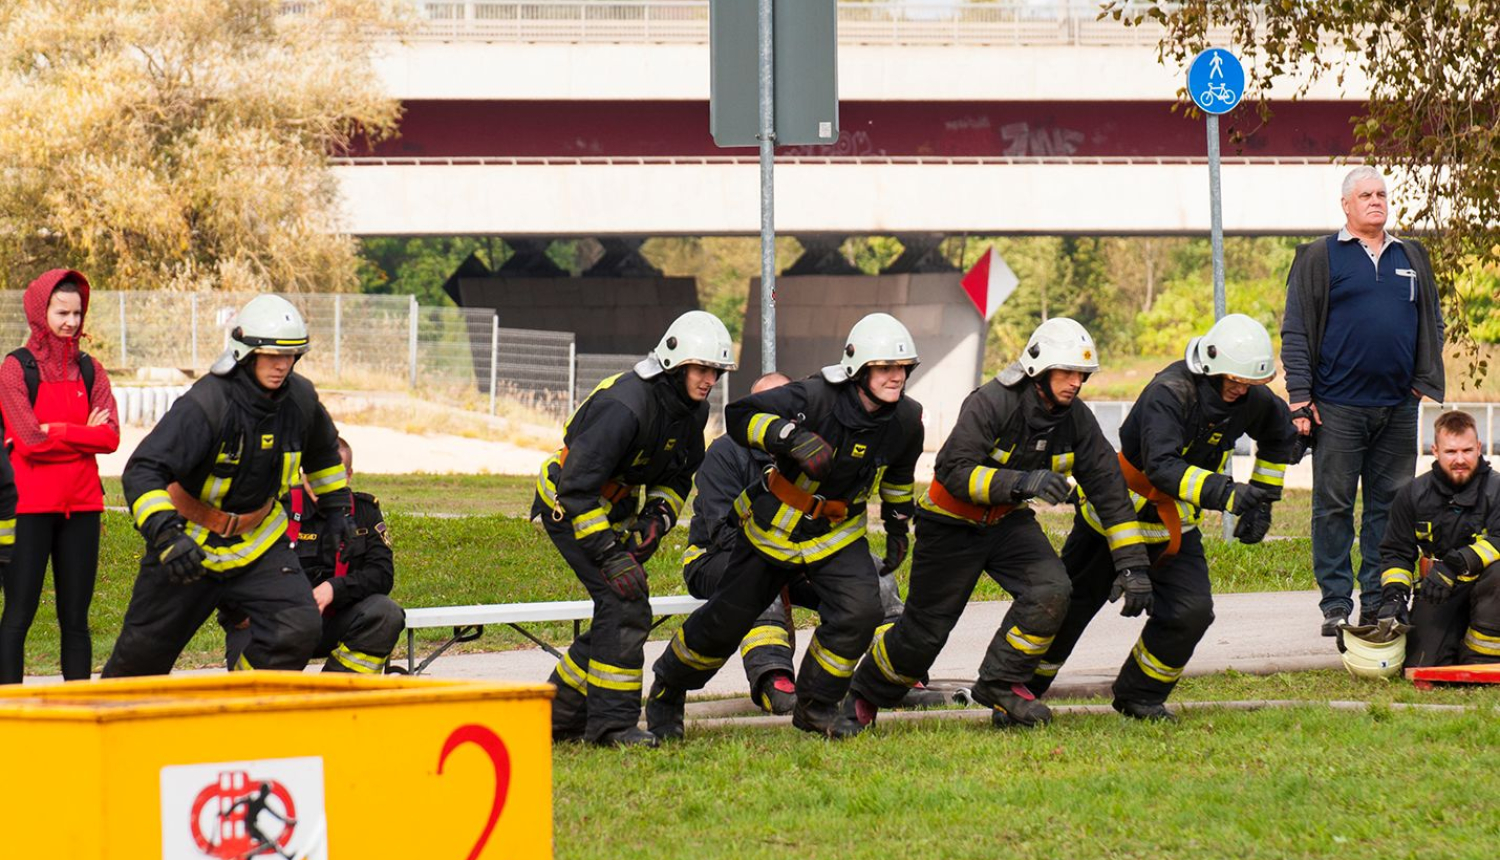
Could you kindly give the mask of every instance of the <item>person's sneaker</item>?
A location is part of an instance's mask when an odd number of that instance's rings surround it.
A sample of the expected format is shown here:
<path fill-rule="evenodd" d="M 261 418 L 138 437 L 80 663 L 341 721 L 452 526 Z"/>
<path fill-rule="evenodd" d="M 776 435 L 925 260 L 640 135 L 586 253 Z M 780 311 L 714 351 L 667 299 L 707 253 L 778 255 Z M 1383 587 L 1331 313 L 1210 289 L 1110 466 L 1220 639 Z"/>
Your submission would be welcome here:
<path fill-rule="evenodd" d="M 994 696 L 993 701 L 975 700 L 992 708 L 992 725 L 1002 728 L 1015 727 L 1031 728 L 1047 724 L 1053 718 L 1049 707 L 1039 702 L 1024 684 L 1017 683 L 1011 685 L 1009 689 Z"/>
<path fill-rule="evenodd" d="M 635 746 L 651 748 L 658 747 L 660 743 L 659 738 L 651 732 L 633 726 L 612 730 L 606 732 L 591 742 L 597 746 L 612 747 L 620 747 Z"/>
<path fill-rule="evenodd" d="M 768 673 L 761 678 L 757 684 L 757 688 L 752 698 L 756 705 L 768 713 L 775 715 L 783 715 L 791 713 L 796 705 L 796 688 L 792 677 L 786 673 L 777 671 Z"/>
<path fill-rule="evenodd" d="M 1111 706 L 1118 712 L 1127 717 L 1138 720 L 1164 722 L 1176 722 L 1178 718 L 1162 703 L 1147 703 L 1132 701 L 1124 701 L 1116 699 Z"/>
<path fill-rule="evenodd" d="M 683 739 L 685 734 L 684 725 L 685 691 L 672 688 L 656 680 L 651 688 L 645 708 L 648 731 L 662 741 L 675 741 Z"/>
<path fill-rule="evenodd" d="M 833 740 L 842 740 L 859 734 L 864 728 L 856 719 L 844 716 L 839 705 L 815 702 L 799 698 L 792 714 L 792 725 L 801 730 L 820 735 Z"/>
<path fill-rule="evenodd" d="M 1339 625 L 1347 621 L 1348 611 L 1340 609 L 1331 609 L 1324 612 L 1324 619 L 1321 626 L 1321 635 L 1325 637 L 1333 637 L 1337 635 L 1339 629 Z"/>

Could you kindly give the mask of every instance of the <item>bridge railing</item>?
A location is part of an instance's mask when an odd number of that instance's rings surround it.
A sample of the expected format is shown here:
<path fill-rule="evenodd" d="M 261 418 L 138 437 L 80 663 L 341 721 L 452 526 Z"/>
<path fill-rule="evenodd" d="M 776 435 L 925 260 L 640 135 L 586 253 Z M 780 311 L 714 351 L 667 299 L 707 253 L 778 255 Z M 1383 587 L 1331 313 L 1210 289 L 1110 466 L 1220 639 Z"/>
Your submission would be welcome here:
<path fill-rule="evenodd" d="M 915 5 L 894 0 L 838 3 L 839 42 L 850 44 L 931 45 L 1002 45 L 1155 46 L 1161 32 L 1154 26 L 1128 27 L 1111 19 L 1099 20 L 1096 2 L 1038 4 L 1021 0 L 976 4 L 960 2 Z M 709 35 L 709 3 L 703 0 L 415 0 L 422 22 L 410 38 L 449 41 L 707 43 Z M 1226 42 L 1228 32 L 1210 32 L 1211 41 Z"/>
<path fill-rule="evenodd" d="M 685 156 L 560 156 L 556 157 L 522 156 L 379 156 L 334 158 L 331 163 L 349 166 L 626 166 L 649 165 L 742 165 L 758 163 L 758 155 Z M 878 165 L 1036 165 L 1198 165 L 1207 163 L 1207 157 L 1181 156 L 897 156 L 883 155 L 849 156 L 789 155 L 777 154 L 777 164 Z M 1225 155 L 1220 160 L 1227 165 L 1326 165 L 1334 162 L 1332 157 L 1294 156 L 1243 156 Z M 1362 159 L 1338 156 L 1339 163 L 1358 164 Z"/>

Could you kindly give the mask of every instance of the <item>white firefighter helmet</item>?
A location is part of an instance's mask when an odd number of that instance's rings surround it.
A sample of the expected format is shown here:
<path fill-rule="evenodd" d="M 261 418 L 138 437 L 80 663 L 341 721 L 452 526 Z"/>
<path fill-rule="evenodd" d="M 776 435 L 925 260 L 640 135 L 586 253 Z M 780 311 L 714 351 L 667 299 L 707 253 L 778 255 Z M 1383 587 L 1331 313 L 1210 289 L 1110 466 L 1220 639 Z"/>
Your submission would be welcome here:
<path fill-rule="evenodd" d="M 301 355 L 309 350 L 309 340 L 307 326 L 300 313 L 289 301 L 277 295 L 261 295 L 248 302 L 232 320 L 226 348 L 210 369 L 216 375 L 226 375 L 238 364 L 254 353 Z"/>
<path fill-rule="evenodd" d="M 699 310 L 686 312 L 673 321 L 652 353 L 652 357 L 666 370 L 673 370 L 682 365 L 693 364 L 729 371 L 737 369 L 732 340 L 725 325 L 715 315 Z"/>
<path fill-rule="evenodd" d="M 1093 373 L 1099 369 L 1097 348 L 1092 338 L 1082 325 L 1072 319 L 1064 317 L 1055 317 L 1044 322 L 1034 330 L 1019 360 L 1028 377 L 1037 377 L 1049 370 L 1056 369 Z"/>
<path fill-rule="evenodd" d="M 1345 626 L 1341 636 L 1343 651 L 1341 656 L 1344 665 L 1351 675 L 1358 677 L 1384 679 L 1394 677 L 1401 672 L 1406 655 L 1406 634 L 1398 635 L 1385 642 L 1379 642 L 1364 638 Z"/>
<path fill-rule="evenodd" d="M 916 345 L 905 325 L 891 315 L 883 313 L 872 313 L 859 320 L 851 329 L 838 365 L 825 368 L 824 376 L 831 381 L 846 381 L 855 377 L 865 366 L 878 365 L 915 367 L 919 362 Z"/>
<path fill-rule="evenodd" d="M 1190 341 L 1184 354 L 1189 368 L 1194 373 L 1212 376 L 1223 375 L 1235 381 L 1255 385 L 1266 384 L 1277 375 L 1271 339 L 1264 325 L 1244 314 L 1229 314 L 1218 321 L 1205 334 Z"/>

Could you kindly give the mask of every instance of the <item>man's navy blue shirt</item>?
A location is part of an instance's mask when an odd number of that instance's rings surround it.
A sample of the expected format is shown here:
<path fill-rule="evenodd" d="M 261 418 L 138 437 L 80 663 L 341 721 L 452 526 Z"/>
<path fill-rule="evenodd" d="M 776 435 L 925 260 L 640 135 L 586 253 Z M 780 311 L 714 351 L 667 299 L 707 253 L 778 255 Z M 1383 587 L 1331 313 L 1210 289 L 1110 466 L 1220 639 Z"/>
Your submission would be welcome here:
<path fill-rule="evenodd" d="M 1387 407 L 1401 404 L 1411 396 L 1417 340 L 1419 284 L 1401 242 L 1388 236 L 1377 262 L 1359 239 L 1343 232 L 1328 238 L 1330 285 L 1327 322 L 1321 346 L 1314 389 L 1318 400 L 1344 406 Z"/>

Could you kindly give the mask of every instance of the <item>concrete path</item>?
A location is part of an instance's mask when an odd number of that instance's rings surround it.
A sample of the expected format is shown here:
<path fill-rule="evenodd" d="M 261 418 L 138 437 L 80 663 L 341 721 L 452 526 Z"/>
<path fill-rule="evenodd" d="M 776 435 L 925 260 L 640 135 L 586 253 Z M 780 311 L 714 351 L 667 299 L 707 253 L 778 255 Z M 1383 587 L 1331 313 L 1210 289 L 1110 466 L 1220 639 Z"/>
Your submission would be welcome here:
<path fill-rule="evenodd" d="M 1187 675 L 1205 674 L 1231 669 L 1256 674 L 1341 666 L 1333 641 L 1318 634 L 1322 618 L 1315 591 L 1216 595 L 1216 619 L 1188 666 Z M 1122 618 L 1116 604 L 1106 606 L 1095 619 L 1057 680 L 1056 689 L 1075 696 L 1108 687 L 1134 644 L 1144 619 Z M 930 672 L 934 681 L 972 682 L 983 655 L 1010 604 L 1006 602 L 971 603 Z M 429 668 L 430 676 L 535 681 L 546 679 L 556 660 L 539 648 L 441 657 Z M 746 695 L 749 689 L 739 658 L 735 654 L 700 695 L 714 697 Z M 668 643 L 656 640 L 647 644 L 647 685 L 650 666 Z M 798 661 L 810 637 L 810 630 L 798 630 Z"/>

